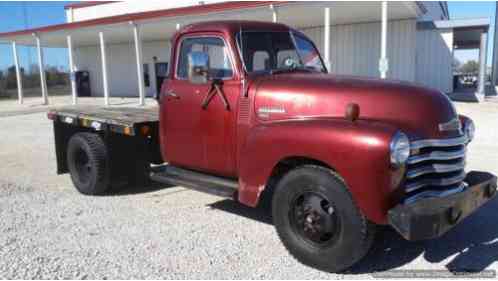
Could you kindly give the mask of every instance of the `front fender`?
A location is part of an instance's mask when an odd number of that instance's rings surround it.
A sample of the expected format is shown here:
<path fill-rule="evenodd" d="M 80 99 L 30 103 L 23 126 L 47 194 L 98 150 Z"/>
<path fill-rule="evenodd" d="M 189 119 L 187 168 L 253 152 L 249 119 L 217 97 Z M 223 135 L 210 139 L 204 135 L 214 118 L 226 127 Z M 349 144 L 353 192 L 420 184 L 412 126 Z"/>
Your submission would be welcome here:
<path fill-rule="evenodd" d="M 250 206 L 256 206 L 275 166 L 283 159 L 290 157 L 306 157 L 326 163 L 343 177 L 357 205 L 367 218 L 376 223 L 386 223 L 387 211 L 394 206 L 392 191 L 396 188 L 392 186 L 391 182 L 393 171 L 390 166 L 389 159 L 389 143 L 397 128 L 377 122 L 360 120 L 353 122 L 343 119 L 301 119 L 279 122 L 265 123 L 252 128 L 241 151 L 239 167 L 239 201 Z"/>

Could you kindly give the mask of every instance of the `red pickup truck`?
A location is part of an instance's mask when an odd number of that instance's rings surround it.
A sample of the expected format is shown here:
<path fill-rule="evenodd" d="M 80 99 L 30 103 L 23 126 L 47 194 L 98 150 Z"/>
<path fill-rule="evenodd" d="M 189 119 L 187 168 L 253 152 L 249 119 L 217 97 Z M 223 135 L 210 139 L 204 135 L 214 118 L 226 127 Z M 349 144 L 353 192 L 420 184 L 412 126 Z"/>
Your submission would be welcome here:
<path fill-rule="evenodd" d="M 217 21 L 190 25 L 177 32 L 172 41 L 169 76 L 163 84 L 158 101 L 160 109 L 76 106 L 53 109 L 47 114 L 54 124 L 58 174 L 69 172 L 76 188 L 83 194 L 94 195 L 105 193 L 114 181 L 126 179 L 141 183 L 148 180 L 178 185 L 234 199 L 246 205 L 255 207 L 262 202 L 270 202 L 274 224 L 283 243 L 292 255 L 303 263 L 326 271 L 337 272 L 349 268 L 367 254 L 373 240 L 376 225 L 390 225 L 408 240 L 431 239 L 442 235 L 493 197 L 496 192 L 496 176 L 485 172 L 464 172 L 466 148 L 474 136 L 474 124 L 470 119 L 457 113 L 450 100 L 443 94 L 435 90 L 404 82 L 333 75 L 329 74 L 313 42 L 300 32 L 281 24 L 243 21 Z"/>

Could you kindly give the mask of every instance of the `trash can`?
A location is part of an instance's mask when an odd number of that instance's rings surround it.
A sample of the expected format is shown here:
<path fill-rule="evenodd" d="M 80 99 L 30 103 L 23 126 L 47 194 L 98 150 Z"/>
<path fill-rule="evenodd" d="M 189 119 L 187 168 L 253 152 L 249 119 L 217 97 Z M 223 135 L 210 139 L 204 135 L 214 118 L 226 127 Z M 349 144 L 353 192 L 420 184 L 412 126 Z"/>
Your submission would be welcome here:
<path fill-rule="evenodd" d="M 75 72 L 75 76 L 74 78 L 76 83 L 77 95 L 79 97 L 90 97 L 91 95 L 90 76 L 88 71 L 77 71 Z"/>

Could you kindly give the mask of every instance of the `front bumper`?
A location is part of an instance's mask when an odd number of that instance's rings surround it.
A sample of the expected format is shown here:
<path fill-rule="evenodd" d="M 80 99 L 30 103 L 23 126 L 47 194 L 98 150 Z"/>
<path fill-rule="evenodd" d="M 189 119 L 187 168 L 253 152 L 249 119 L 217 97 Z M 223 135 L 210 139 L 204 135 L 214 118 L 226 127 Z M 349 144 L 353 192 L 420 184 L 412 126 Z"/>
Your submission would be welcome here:
<path fill-rule="evenodd" d="M 406 240 L 421 240 L 435 238 L 441 236 L 452 228 L 457 224 L 495 196 L 497 187 L 497 177 L 490 173 L 473 171 L 468 173 L 464 181 L 469 185 L 464 191 L 440 198 L 432 198 L 422 199 L 413 203 L 407 204 L 400 204 L 388 211 L 388 218 L 389 224 L 395 228 Z"/>

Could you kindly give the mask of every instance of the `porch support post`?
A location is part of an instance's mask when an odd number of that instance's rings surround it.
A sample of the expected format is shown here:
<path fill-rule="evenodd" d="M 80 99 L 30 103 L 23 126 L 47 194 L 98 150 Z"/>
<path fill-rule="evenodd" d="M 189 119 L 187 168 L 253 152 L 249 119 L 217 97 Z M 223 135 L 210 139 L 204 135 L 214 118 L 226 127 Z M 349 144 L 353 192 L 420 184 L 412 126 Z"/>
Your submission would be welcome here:
<path fill-rule="evenodd" d="M 75 71 L 74 61 L 73 52 L 72 39 L 70 35 L 68 35 L 67 38 L 67 42 L 69 61 L 70 82 L 71 84 L 72 102 L 73 106 L 77 104 L 77 95 Z"/>
<path fill-rule="evenodd" d="M 143 66 L 143 59 L 142 44 L 140 30 L 138 25 L 132 22 L 130 22 L 133 28 L 134 39 L 135 47 L 135 52 L 137 68 L 139 96 L 139 106 L 143 106 L 145 103 L 145 86 Z"/>
<path fill-rule="evenodd" d="M 330 74 L 331 69 L 330 56 L 330 9 L 331 8 L 328 7 L 324 8 L 324 57 L 327 70 Z"/>
<path fill-rule="evenodd" d="M 105 106 L 109 106 L 109 96 L 108 75 L 107 65 L 106 54 L 106 48 L 104 34 L 103 32 L 99 32 L 100 45 L 101 53 L 101 58 L 102 70 L 103 80 L 104 100 Z"/>
<path fill-rule="evenodd" d="M 479 61 L 479 68 L 478 87 L 477 92 L 476 94 L 479 100 L 483 100 L 485 96 L 485 83 L 486 69 L 487 47 L 487 31 L 483 31 L 481 34 L 480 42 Z"/>
<path fill-rule="evenodd" d="M 496 95 L 497 91 L 498 79 L 498 36 L 494 36 L 493 49 L 492 71 L 492 77 L 491 82 L 493 88 L 494 86 L 494 93 L 492 94 Z M 494 33 L 498 35 L 498 17 L 495 16 L 495 20 Z M 498 15 L 498 3 L 495 3 L 495 15 Z"/>
<path fill-rule="evenodd" d="M 43 103 L 44 105 L 48 104 L 48 100 L 47 87 L 44 69 L 44 62 L 43 51 L 41 47 L 40 38 L 37 34 L 32 34 L 35 38 L 37 49 L 38 62 L 39 66 L 40 78 L 40 86 L 42 93 L 42 97 Z"/>
<path fill-rule="evenodd" d="M 388 5 L 387 1 L 382 1 L 382 9 L 381 32 L 381 50 L 379 64 L 379 68 L 380 76 L 383 80 L 387 77 L 387 73 L 389 68 L 389 64 L 387 56 L 387 32 L 388 16 L 387 5 Z"/>
<path fill-rule="evenodd" d="M 273 4 L 270 4 L 270 9 L 272 12 L 272 21 L 273 23 L 277 23 L 278 21 L 278 14 L 276 8 Z"/>
<path fill-rule="evenodd" d="M 14 41 L 12 44 L 13 54 L 15 66 L 16 76 L 17 82 L 18 96 L 18 100 L 19 104 L 22 104 L 23 102 L 23 91 L 22 78 L 20 68 L 16 42 Z"/>

